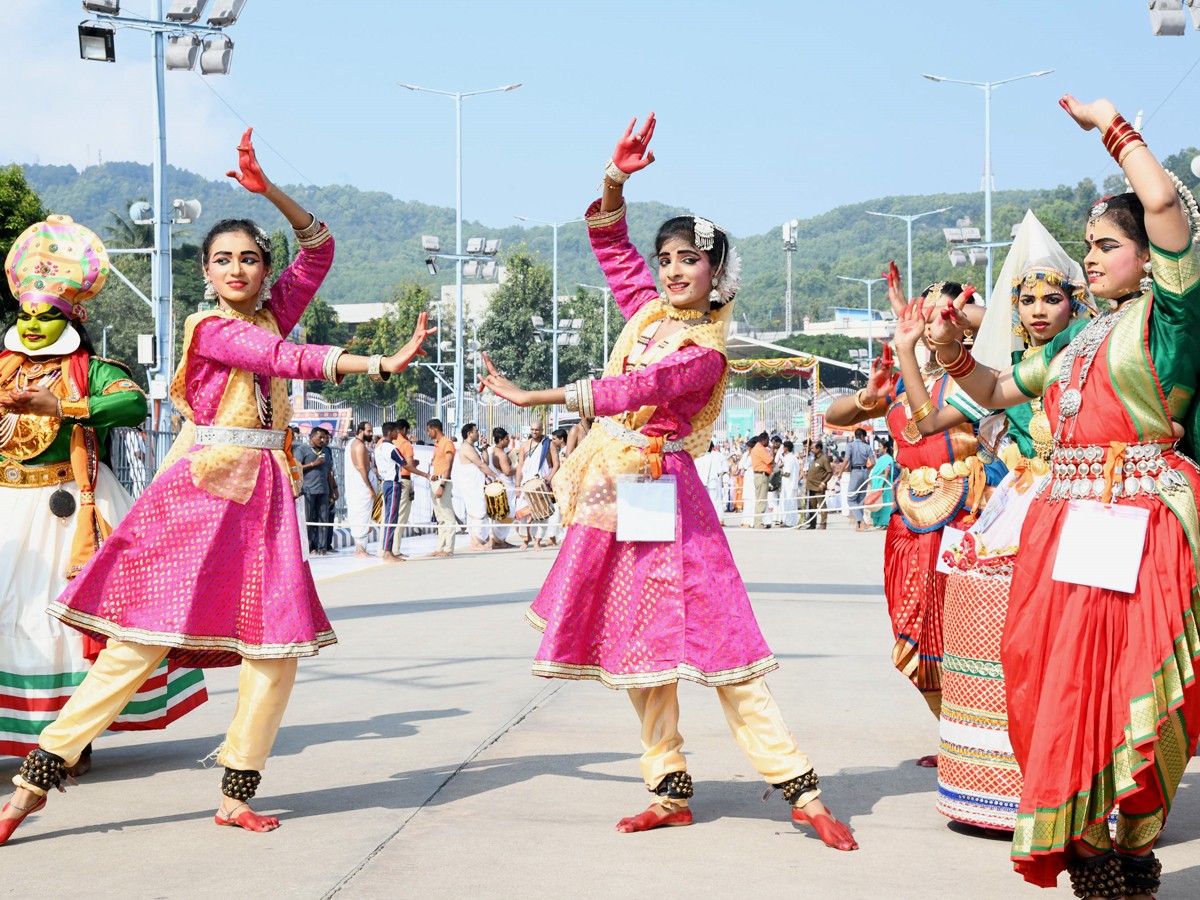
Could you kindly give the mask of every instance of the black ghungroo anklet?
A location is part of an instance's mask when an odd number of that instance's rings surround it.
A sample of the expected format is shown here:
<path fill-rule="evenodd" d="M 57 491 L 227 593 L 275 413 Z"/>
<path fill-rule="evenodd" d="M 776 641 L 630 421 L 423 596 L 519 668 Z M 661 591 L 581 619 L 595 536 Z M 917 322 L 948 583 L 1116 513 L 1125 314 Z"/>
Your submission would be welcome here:
<path fill-rule="evenodd" d="M 48 791 L 52 788 L 64 790 L 62 783 L 67 777 L 66 766 L 63 758 L 39 748 L 30 752 L 25 759 L 19 772 L 20 777 L 26 782 L 44 791 Z"/>
<path fill-rule="evenodd" d="M 244 803 L 254 797 L 263 777 L 260 772 L 252 770 L 237 770 L 226 767 L 221 784 L 222 793 L 226 796 Z"/>
<path fill-rule="evenodd" d="M 670 773 L 663 778 L 655 788 L 651 789 L 652 793 L 672 799 L 686 799 L 692 797 L 694 793 L 692 777 L 685 771 Z"/>
<path fill-rule="evenodd" d="M 772 786 L 782 792 L 785 800 L 791 805 L 798 797 L 819 787 L 819 778 L 815 772 L 811 770 L 809 772 L 779 784 Z"/>
<path fill-rule="evenodd" d="M 1067 867 L 1075 897 L 1084 898 L 1096 896 L 1107 898 L 1123 897 L 1126 892 L 1126 884 L 1122 864 L 1112 852 L 1090 858 L 1077 859 Z"/>
<path fill-rule="evenodd" d="M 1155 893 L 1160 889 L 1162 865 L 1153 853 L 1140 855 L 1117 852 L 1116 857 L 1120 864 L 1124 879 L 1124 891 L 1126 895 L 1151 894 Z"/>

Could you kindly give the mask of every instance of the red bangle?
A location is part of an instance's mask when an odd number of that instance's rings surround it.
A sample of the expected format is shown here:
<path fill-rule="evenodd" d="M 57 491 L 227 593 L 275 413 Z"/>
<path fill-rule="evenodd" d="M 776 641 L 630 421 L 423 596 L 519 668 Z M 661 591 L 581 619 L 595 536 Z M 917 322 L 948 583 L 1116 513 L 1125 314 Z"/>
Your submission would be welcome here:
<path fill-rule="evenodd" d="M 1103 138 L 1103 142 L 1107 148 L 1122 136 L 1134 130 L 1128 122 L 1119 116 L 1118 121 L 1114 121 L 1105 132 Z"/>
<path fill-rule="evenodd" d="M 1131 150 L 1135 149 L 1139 146 L 1146 146 L 1144 141 L 1140 133 L 1134 132 L 1122 140 L 1111 152 L 1112 158 L 1120 165 Z"/>
<path fill-rule="evenodd" d="M 1124 127 L 1131 127 L 1128 122 L 1118 113 L 1110 122 L 1103 132 L 1103 140 L 1106 146 L 1115 134 Z"/>

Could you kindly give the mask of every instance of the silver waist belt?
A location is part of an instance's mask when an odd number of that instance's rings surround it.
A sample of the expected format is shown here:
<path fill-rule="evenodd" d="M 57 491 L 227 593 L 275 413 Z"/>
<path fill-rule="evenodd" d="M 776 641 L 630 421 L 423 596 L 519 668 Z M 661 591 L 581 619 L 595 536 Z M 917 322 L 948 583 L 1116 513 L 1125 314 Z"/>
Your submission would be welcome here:
<path fill-rule="evenodd" d="M 645 450 L 649 445 L 649 438 L 645 434 L 627 428 L 610 417 L 599 418 L 598 423 L 612 436 L 630 445 Z M 684 440 L 672 440 L 663 442 L 662 453 L 680 452 L 684 449 Z"/>
<path fill-rule="evenodd" d="M 285 443 L 285 431 L 227 426 L 195 426 L 195 443 L 202 445 L 226 445 L 269 450 L 283 450 Z"/>

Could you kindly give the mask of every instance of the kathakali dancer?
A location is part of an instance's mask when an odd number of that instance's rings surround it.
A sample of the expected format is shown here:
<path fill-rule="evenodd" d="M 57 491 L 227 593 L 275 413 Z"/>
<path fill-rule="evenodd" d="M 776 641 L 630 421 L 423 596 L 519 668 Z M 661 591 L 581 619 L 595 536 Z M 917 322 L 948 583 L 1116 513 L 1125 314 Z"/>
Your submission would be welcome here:
<path fill-rule="evenodd" d="M 172 399 L 186 421 L 162 469 L 89 564 L 50 608 L 54 615 L 107 645 L 55 721 L 45 728 L 14 781 L 18 789 L 0 814 L 0 844 L 5 841 L 25 816 L 44 807 L 49 789 L 59 787 L 86 744 L 107 727 L 142 683 L 167 658 L 203 668 L 242 664 L 237 707 L 217 761 L 225 767 L 216 824 L 266 832 L 278 826 L 278 818 L 257 815 L 250 807 L 294 682 L 298 657 L 313 655 L 336 639 L 320 603 L 305 555 L 307 541 L 298 509 L 299 469 L 289 457 L 288 378 L 337 380 L 345 374 L 365 372 L 378 381 L 406 368 L 429 332 L 422 312 L 411 341 L 394 356 L 351 356 L 338 347 L 293 344 L 284 340 L 316 292 L 333 260 L 334 244 L 327 228 L 265 177 L 256 161 L 248 129 L 239 147 L 240 172 L 228 173 L 249 190 L 270 199 L 296 231 L 300 254 L 270 286 L 271 241 L 251 220 L 220 221 L 203 241 L 202 266 L 218 308 L 188 317 L 181 361 L 171 387 Z"/>
<path fill-rule="evenodd" d="M 1054 439 L 1049 482 L 1032 502 L 1022 530 L 1002 648 L 1012 746 L 1025 778 L 1011 851 L 1015 868 L 1031 883 L 1050 888 L 1065 867 L 1079 897 L 1150 896 L 1159 888 L 1161 866 L 1152 852 L 1200 732 L 1200 686 L 1197 682 L 1200 536 L 1197 502 L 1200 476 L 1194 457 L 1200 420 L 1195 394 L 1200 368 L 1200 260 L 1192 227 L 1200 217 L 1195 201 L 1152 155 L 1139 135 L 1106 99 L 1084 104 L 1067 95 L 1059 102 L 1084 130 L 1096 129 L 1134 191 L 1097 202 L 1087 223 L 1085 268 L 1093 296 L 1112 307 L 1076 333 L 1064 333 L 1003 374 L 976 362 L 960 342 L 962 323 L 957 315 L 934 323 L 939 359 L 977 403 L 1003 409 L 1041 397 Z M 1107 818 L 1119 800 L 1115 837 L 1110 837 Z"/>
<path fill-rule="evenodd" d="M 917 687 L 935 717 L 940 716 L 942 701 L 943 605 L 947 575 L 936 568 L 944 527 L 963 529 L 973 522 L 986 501 L 989 477 L 998 480 L 979 457 L 976 425 L 988 413 L 965 394 L 935 361 L 921 367 L 916 358 L 916 345 L 925 340 L 928 322 L 957 297 L 967 301 L 974 290 L 954 282 L 936 282 L 907 304 L 904 299 L 898 270 L 893 262 L 888 269 L 889 298 L 900 319 L 894 340 L 903 378 L 896 380 L 890 349 L 886 344 L 867 386 L 850 397 L 838 398 L 829 409 L 826 421 L 841 428 L 885 414 L 901 472 L 893 487 L 895 509 L 888 526 L 884 551 L 884 588 L 894 635 L 893 664 Z M 936 754 L 918 758 L 917 766 L 935 767 Z M 982 320 L 982 310 L 976 307 L 977 322 Z"/>
<path fill-rule="evenodd" d="M 722 404 L 727 376 L 726 336 L 741 265 L 725 231 L 706 219 L 686 215 L 669 220 L 659 230 L 655 250 L 662 290 L 660 296 L 646 262 L 628 238 L 622 187 L 628 176 L 654 161 L 648 145 L 656 122 L 652 114 L 637 135 L 631 122 L 606 169 L 602 199 L 592 204 L 586 215 L 594 251 L 627 322 L 615 344 L 603 377 L 549 390 L 522 390 L 498 373 L 489 360 L 485 386 L 520 406 L 563 404 L 596 422 L 554 480 L 567 531 L 562 549 L 527 617 L 544 635 L 532 669 L 537 676 L 598 680 L 607 686 L 627 690 L 642 723 L 642 775 L 655 800 L 647 810 L 617 823 L 623 833 L 691 823 L 692 779 L 681 751 L 677 688 L 680 678 L 715 688 L 733 734 L 757 771 L 788 800 L 795 822 L 813 824 L 826 845 L 843 850 L 857 849 L 852 833 L 821 804 L 817 775 L 789 732 L 763 677 L 778 666 L 763 638 L 714 509 L 692 460 L 708 450 L 712 426 Z M 645 472 L 672 475 L 678 485 L 673 541 L 617 541 L 617 489 L 620 478 Z"/>
<path fill-rule="evenodd" d="M 1000 653 L 1013 567 L 1017 557 L 1021 528 L 1030 503 L 1048 478 L 1053 438 L 1040 398 L 987 418 L 980 427 L 981 455 L 990 454 L 1001 460 L 1009 472 L 988 501 L 987 508 L 957 546 L 942 554 L 950 568 L 943 616 L 945 636 L 937 808 L 949 818 L 972 825 L 1012 831 L 1023 780 L 1008 737 L 1007 700 Z M 975 358 L 999 368 L 1020 362 L 1072 325 L 1080 328 L 1095 311 L 1082 270 L 1029 210 L 1007 255 L 973 349 Z"/>
<path fill-rule="evenodd" d="M 16 239 L 6 259 L 6 275 L 18 308 L 16 324 L 7 330 L 0 356 L 0 515 L 6 535 L 0 546 L 0 755 L 24 756 L 37 747 L 39 733 L 55 718 L 103 646 L 47 614 L 47 609 L 93 556 L 133 504 L 107 464 L 110 428 L 140 426 L 147 414 L 146 398 L 123 364 L 97 357 L 84 328 L 87 303 L 102 290 L 110 271 L 107 252 L 95 233 L 64 215 L 31 225 Z M 120 731 L 163 728 L 206 700 L 202 672 L 163 662 L 109 726 Z M 82 775 L 90 765 L 90 747 L 85 747 L 71 774 Z"/>

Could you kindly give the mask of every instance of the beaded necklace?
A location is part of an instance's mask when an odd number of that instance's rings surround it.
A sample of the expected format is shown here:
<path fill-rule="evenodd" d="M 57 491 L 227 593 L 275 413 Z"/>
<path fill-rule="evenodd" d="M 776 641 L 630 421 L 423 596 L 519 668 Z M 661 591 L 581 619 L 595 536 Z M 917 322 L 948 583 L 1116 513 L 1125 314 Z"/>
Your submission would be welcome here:
<path fill-rule="evenodd" d="M 1068 440 L 1073 434 L 1076 417 L 1082 406 L 1082 392 L 1099 349 L 1114 328 L 1124 316 L 1131 305 L 1126 303 L 1114 312 L 1107 312 L 1096 318 L 1074 337 L 1063 354 L 1058 383 L 1061 392 L 1059 402 L 1059 420 L 1054 435 L 1055 444 L 1061 444 L 1066 424 L 1070 421 L 1070 430 L 1065 436 Z M 1082 355 L 1078 387 L 1072 387 L 1071 383 L 1076 360 Z"/>

